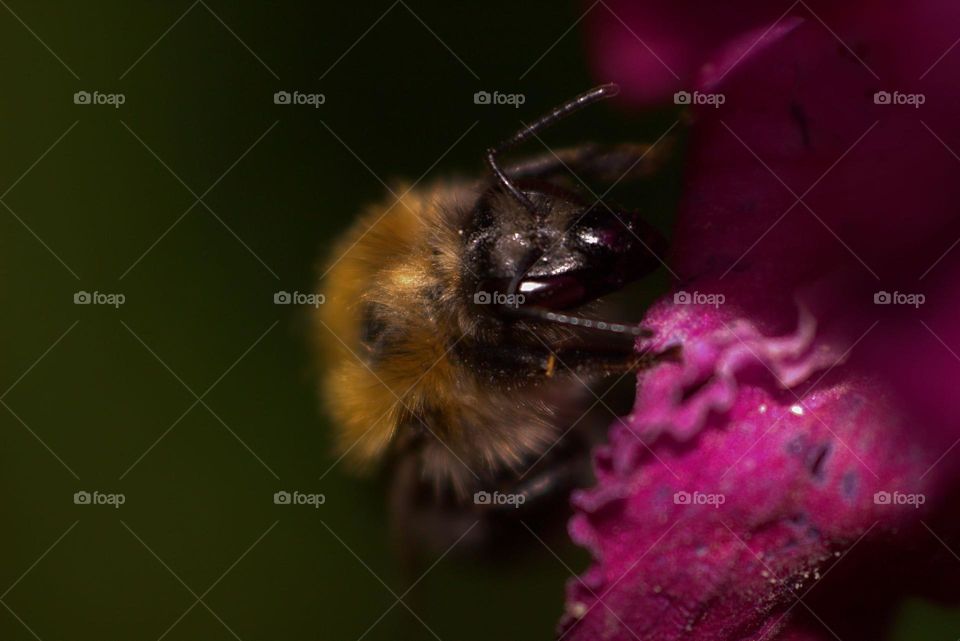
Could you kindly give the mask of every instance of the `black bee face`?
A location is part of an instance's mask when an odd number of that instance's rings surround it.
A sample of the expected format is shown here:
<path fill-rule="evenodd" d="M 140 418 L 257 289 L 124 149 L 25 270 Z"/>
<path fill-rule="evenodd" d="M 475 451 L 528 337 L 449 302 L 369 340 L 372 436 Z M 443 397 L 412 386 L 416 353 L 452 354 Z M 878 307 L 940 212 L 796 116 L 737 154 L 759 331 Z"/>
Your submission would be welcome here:
<path fill-rule="evenodd" d="M 516 132 L 512 137 L 486 151 L 486 160 L 492 175 L 492 183 L 478 199 L 465 226 L 465 268 L 462 282 L 476 284 L 475 296 L 503 295 L 496 309 L 504 319 L 522 317 L 543 322 L 641 337 L 646 330 L 558 313 L 582 305 L 617 290 L 657 268 L 664 243 L 658 233 L 635 213 L 601 202 L 590 203 L 561 185 L 561 175 L 572 173 L 595 175 L 615 184 L 640 167 L 650 147 L 626 144 L 605 148 L 591 144 L 538 156 L 512 166 L 501 166 L 500 155 L 535 137 L 544 129 L 588 105 L 618 94 L 616 85 L 603 85 L 573 98 Z"/>
<path fill-rule="evenodd" d="M 476 203 L 472 218 L 473 223 L 465 232 L 467 265 L 476 282 L 477 291 L 516 294 L 524 305 L 553 310 L 572 309 L 619 289 L 657 269 L 664 244 L 662 236 L 636 213 L 599 202 L 589 203 L 572 191 L 546 181 L 522 180 L 517 185 L 536 210 L 532 213 L 497 186 L 491 187 Z"/>

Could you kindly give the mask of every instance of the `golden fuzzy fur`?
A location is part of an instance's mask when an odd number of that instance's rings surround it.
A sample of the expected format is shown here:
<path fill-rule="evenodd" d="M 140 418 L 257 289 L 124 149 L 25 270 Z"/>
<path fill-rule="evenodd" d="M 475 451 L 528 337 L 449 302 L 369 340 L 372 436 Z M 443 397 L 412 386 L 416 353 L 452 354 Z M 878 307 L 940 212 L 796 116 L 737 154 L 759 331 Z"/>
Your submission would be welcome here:
<path fill-rule="evenodd" d="M 478 340 L 478 330 L 461 283 L 461 220 L 476 196 L 473 184 L 451 183 L 408 192 L 397 202 L 369 209 L 345 234 L 332 251 L 327 274 L 318 287 L 327 299 L 314 316 L 314 337 L 325 361 L 321 388 L 325 404 L 336 423 L 338 450 L 357 466 L 368 466 L 382 458 L 405 430 L 427 429 L 420 473 L 438 483 L 450 482 L 463 493 L 476 477 L 493 475 L 504 469 L 513 469 L 551 444 L 559 433 L 558 401 L 586 391 L 578 384 L 555 378 L 547 385 L 498 379 L 461 360 L 454 348 Z M 374 359 L 361 339 L 362 309 L 370 303 L 384 312 L 392 337 L 389 352 Z"/>

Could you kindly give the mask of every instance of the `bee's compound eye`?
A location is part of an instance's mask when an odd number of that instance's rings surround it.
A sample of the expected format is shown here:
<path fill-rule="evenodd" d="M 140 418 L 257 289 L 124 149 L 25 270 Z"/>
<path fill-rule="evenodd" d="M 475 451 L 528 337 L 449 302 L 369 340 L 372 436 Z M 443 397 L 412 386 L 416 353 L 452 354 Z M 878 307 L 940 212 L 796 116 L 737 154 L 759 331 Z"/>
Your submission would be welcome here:
<path fill-rule="evenodd" d="M 522 280 L 519 285 L 519 292 L 523 297 L 524 302 L 552 309 L 566 309 L 583 303 L 588 298 L 588 293 L 581 282 L 573 275 L 558 275 L 554 276 L 533 277 Z"/>

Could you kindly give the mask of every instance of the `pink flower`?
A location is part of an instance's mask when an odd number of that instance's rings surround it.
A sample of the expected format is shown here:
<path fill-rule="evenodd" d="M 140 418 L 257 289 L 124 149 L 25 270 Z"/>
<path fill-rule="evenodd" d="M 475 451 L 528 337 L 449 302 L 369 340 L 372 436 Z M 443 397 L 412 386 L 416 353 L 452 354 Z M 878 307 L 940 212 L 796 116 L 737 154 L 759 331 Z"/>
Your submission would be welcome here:
<path fill-rule="evenodd" d="M 951 502 L 960 486 L 960 331 L 960 203 L 960 48 L 950 50 L 960 33 L 960 5 L 943 0 L 902 3 L 796 3 L 787 15 L 763 3 L 650 2 L 604 4 L 617 19 L 597 18 L 592 31 L 602 80 L 618 80 L 634 101 L 658 100 L 678 89 L 691 95 L 693 121 L 684 192 L 670 263 L 678 279 L 675 291 L 652 308 L 644 322 L 658 333 L 653 348 L 682 344 L 683 359 L 640 374 L 634 411 L 611 428 L 608 445 L 596 452 L 597 485 L 575 495 L 571 535 L 594 554 L 595 566 L 568 586 L 567 610 L 559 633 L 567 640 L 877 639 L 904 594 L 957 600 L 960 595 L 960 520 Z M 627 37 L 654 51 L 672 70 L 667 81 Z"/>

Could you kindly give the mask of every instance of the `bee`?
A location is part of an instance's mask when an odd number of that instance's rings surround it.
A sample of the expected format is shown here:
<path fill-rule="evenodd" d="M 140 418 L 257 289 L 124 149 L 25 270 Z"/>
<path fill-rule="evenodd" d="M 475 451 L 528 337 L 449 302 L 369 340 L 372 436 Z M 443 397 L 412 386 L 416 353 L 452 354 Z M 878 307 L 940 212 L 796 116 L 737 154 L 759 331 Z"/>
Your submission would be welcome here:
<path fill-rule="evenodd" d="M 655 270 L 665 249 L 665 238 L 638 214 L 602 201 L 592 202 L 570 184 L 571 174 L 608 184 L 651 173 L 651 146 L 584 144 L 505 165 L 500 157 L 581 108 L 617 94 L 617 85 L 602 85 L 567 101 L 485 152 L 488 174 L 478 179 L 445 180 L 425 188 L 408 189 L 385 205 L 370 208 L 337 242 L 320 281 L 327 302 L 314 314 L 313 335 L 326 363 L 320 390 L 335 424 L 339 454 L 362 469 L 390 460 L 393 512 L 411 527 L 429 530 L 432 515 L 452 512 L 466 521 L 505 511 L 528 510 L 589 480 L 589 460 L 583 454 L 593 439 L 584 416 L 598 402 L 597 385 L 609 377 L 637 371 L 671 354 L 638 352 L 634 343 L 652 334 L 638 325 L 597 317 L 605 298 Z"/>

